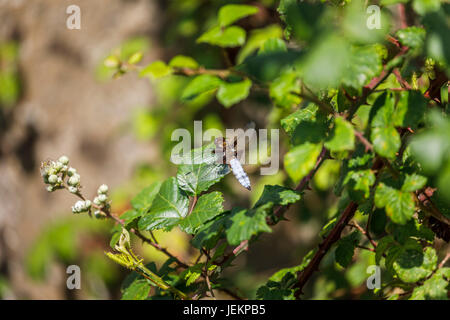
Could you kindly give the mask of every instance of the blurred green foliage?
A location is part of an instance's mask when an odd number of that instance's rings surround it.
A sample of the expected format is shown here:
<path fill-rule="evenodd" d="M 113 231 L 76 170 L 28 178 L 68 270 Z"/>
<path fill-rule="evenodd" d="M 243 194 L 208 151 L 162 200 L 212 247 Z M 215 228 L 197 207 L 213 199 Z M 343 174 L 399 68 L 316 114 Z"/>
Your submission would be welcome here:
<path fill-rule="evenodd" d="M 21 87 L 18 63 L 19 47 L 17 43 L 13 41 L 0 43 L 0 107 L 7 108 L 11 108 L 18 100 L 20 96 L 21 92 Z"/>

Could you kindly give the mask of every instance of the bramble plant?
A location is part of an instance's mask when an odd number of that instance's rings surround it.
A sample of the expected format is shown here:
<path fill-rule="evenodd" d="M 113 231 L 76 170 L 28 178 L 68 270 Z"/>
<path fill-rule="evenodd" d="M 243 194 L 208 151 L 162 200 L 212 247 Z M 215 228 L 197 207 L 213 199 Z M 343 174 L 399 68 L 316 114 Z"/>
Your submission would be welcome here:
<path fill-rule="evenodd" d="M 223 192 L 209 190 L 229 173 L 227 165 L 216 163 L 213 142 L 193 150 L 179 166 L 176 175 L 147 187 L 131 200 L 131 209 L 121 214 L 111 212 L 108 186 L 100 185 L 96 198 L 89 200 L 81 192 L 80 176 L 65 156 L 43 164 L 42 173 L 48 192 L 66 189 L 80 199 L 72 208 L 73 214 L 85 213 L 116 222 L 111 243 L 113 250 L 106 256 L 134 272 L 126 279 L 123 294 L 124 299 L 197 299 L 214 296 L 219 290 L 236 299 L 246 298 L 232 288 L 224 276 L 224 271 L 264 233 L 270 233 L 275 225 L 287 222 L 284 215 L 289 208 L 296 208 L 307 193 L 334 193 L 327 218 L 319 235 L 321 244 L 304 256 L 299 265 L 279 270 L 256 293 L 256 299 L 299 299 L 305 292 L 305 287 L 321 271 L 321 261 L 335 257 L 329 272 L 358 271 L 365 291 L 370 291 L 365 284 L 367 266 L 376 265 L 381 268 L 381 285 L 367 296 L 378 299 L 448 299 L 450 275 L 448 244 L 450 237 L 450 125 L 448 100 L 450 65 L 448 12 L 450 5 L 438 0 L 381 0 L 380 28 L 368 28 L 366 8 L 360 1 L 307 1 L 281 0 L 273 9 L 271 1 L 223 5 L 196 41 L 198 46 L 221 52 L 226 67 L 204 67 L 192 57 L 179 54 L 168 62 L 155 61 L 145 66 L 139 66 L 145 54 L 140 51 L 113 54 L 105 59 L 105 66 L 117 76 L 134 71 L 157 82 L 166 79 L 183 79 L 183 85 L 177 87 L 180 102 L 186 104 L 197 102 L 196 108 L 206 108 L 213 97 L 225 108 L 246 108 L 246 103 L 254 99 L 269 99 L 272 109 L 267 121 L 270 126 L 283 128 L 289 146 L 284 155 L 284 171 L 288 176 L 278 184 L 266 184 L 252 208 L 241 208 L 230 202 L 225 210 Z M 194 263 L 183 261 L 159 244 L 154 234 L 155 230 L 169 231 L 176 227 L 192 236 L 190 243 L 199 256 Z M 132 251 L 130 233 L 169 257 L 159 271 Z M 258 28 L 252 28 L 251 18 L 259 19 Z"/>

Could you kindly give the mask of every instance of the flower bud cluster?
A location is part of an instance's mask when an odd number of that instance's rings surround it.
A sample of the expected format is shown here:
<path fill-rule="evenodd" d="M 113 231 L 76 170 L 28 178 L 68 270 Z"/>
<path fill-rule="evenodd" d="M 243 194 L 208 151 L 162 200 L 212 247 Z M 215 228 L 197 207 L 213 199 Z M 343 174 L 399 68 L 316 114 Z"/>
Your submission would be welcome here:
<path fill-rule="evenodd" d="M 67 156 L 62 156 L 56 161 L 50 160 L 42 163 L 41 168 L 41 174 L 43 178 L 45 184 L 47 184 L 47 191 L 52 192 L 63 187 L 64 180 L 68 172 L 71 168 L 68 167 L 69 160 Z"/>
<path fill-rule="evenodd" d="M 89 211 L 91 207 L 91 201 L 89 200 L 84 200 L 86 201 L 80 200 L 79 199 L 72 207 L 72 211 L 75 215 L 76 214 Z"/>
<path fill-rule="evenodd" d="M 108 199 L 109 201 L 108 195 L 108 191 L 109 189 L 107 185 L 103 184 L 98 188 L 97 192 L 97 196 L 94 198 L 93 203 L 100 208 L 108 210 L 109 208 L 109 204 Z M 103 213 L 102 210 L 98 210 L 94 212 L 94 216 L 97 218 L 101 218 L 105 217 L 104 211 Z"/>

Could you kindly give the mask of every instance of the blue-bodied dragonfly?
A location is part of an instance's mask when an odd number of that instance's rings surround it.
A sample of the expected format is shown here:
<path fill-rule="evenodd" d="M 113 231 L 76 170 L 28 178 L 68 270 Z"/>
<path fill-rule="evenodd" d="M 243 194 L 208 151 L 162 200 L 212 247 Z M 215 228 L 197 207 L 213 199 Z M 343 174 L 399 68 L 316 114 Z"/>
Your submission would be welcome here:
<path fill-rule="evenodd" d="M 216 146 L 216 150 L 213 152 L 219 157 L 218 159 L 219 163 L 226 164 L 230 166 L 231 170 L 236 178 L 242 186 L 246 188 L 247 190 L 251 190 L 251 184 L 248 176 L 241 164 L 239 159 L 237 147 L 238 137 L 234 137 L 232 141 L 227 140 L 222 137 L 217 137 L 214 142 Z"/>

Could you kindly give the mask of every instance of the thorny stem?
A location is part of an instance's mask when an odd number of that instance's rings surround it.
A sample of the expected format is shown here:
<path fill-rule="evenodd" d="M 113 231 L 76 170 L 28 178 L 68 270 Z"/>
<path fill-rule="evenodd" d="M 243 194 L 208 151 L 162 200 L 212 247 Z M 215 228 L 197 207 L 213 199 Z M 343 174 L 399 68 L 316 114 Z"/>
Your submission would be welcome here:
<path fill-rule="evenodd" d="M 415 196 L 421 208 L 426 211 L 432 216 L 438 220 L 450 226 L 450 219 L 443 215 L 439 210 L 434 204 L 425 192 L 421 193 L 419 193 L 425 197 L 425 199 L 420 199 L 419 194 L 415 194 Z"/>
<path fill-rule="evenodd" d="M 144 266 L 143 265 L 139 265 L 135 270 L 137 272 L 147 279 L 151 281 L 153 284 L 156 280 L 152 278 L 156 276 L 154 275 Z M 166 287 L 162 287 L 162 289 L 167 290 L 173 293 L 178 296 L 182 299 L 185 300 L 189 300 L 189 298 L 186 294 L 172 286 L 168 285 L 164 286 Z M 163 280 L 159 278 L 160 282 L 159 280 L 160 285 L 158 286 L 162 286 L 160 284 L 165 282 Z"/>
<path fill-rule="evenodd" d="M 210 258 L 209 254 L 205 249 L 206 260 L 204 266 L 204 277 L 209 291 L 212 297 L 215 299 L 215 297 L 211 284 L 209 277 L 208 270 L 208 263 Z"/>
<path fill-rule="evenodd" d="M 357 130 L 354 130 L 354 134 L 363 144 L 365 146 L 365 150 L 366 152 L 370 150 L 373 151 L 373 147 L 371 143 L 366 139 L 362 133 Z"/>
<path fill-rule="evenodd" d="M 297 282 L 295 286 L 298 290 L 294 293 L 298 300 L 303 292 L 303 288 L 309 279 L 319 267 L 320 262 L 330 249 L 334 243 L 338 241 L 343 230 L 349 222 L 353 217 L 359 205 L 355 202 L 351 201 L 347 206 L 336 224 L 325 239 L 319 245 L 319 249 L 305 268 L 297 274 Z M 383 161 L 378 157 L 372 166 L 372 170 L 375 171 L 380 172 L 379 170 L 383 165 Z"/>
<path fill-rule="evenodd" d="M 444 266 L 446 263 L 450 258 L 450 253 L 447 253 L 446 255 L 440 263 L 438 267 L 439 269 L 444 267 Z"/>
<path fill-rule="evenodd" d="M 298 289 L 295 293 L 296 298 L 299 298 L 303 291 L 302 291 L 304 286 L 307 282 L 314 272 L 318 270 L 320 262 L 327 253 L 334 243 L 340 239 L 340 235 L 342 231 L 346 226 L 350 220 L 354 215 L 357 209 L 358 205 L 356 202 L 351 201 L 347 206 L 340 218 L 329 234 L 319 246 L 319 249 L 314 256 L 307 266 L 302 271 L 298 273 L 297 278 L 297 282 L 294 287 Z"/>
<path fill-rule="evenodd" d="M 368 232 L 364 229 L 355 221 L 352 221 L 354 222 L 348 224 L 348 225 L 357 229 L 365 236 L 367 237 L 367 238 L 374 248 L 378 247 L 377 246 L 377 243 L 373 240 Z"/>
<path fill-rule="evenodd" d="M 198 195 L 195 195 L 192 200 L 191 205 L 188 212 L 188 216 L 192 213 L 193 209 L 194 209 L 198 199 L 197 196 Z"/>
<path fill-rule="evenodd" d="M 187 76 L 191 76 L 202 75 L 204 74 L 216 76 L 222 79 L 226 79 L 228 77 L 232 74 L 232 70 L 223 69 L 225 70 L 219 69 L 206 69 L 203 67 L 201 67 L 197 69 L 185 68 L 174 68 L 174 74 Z"/>

